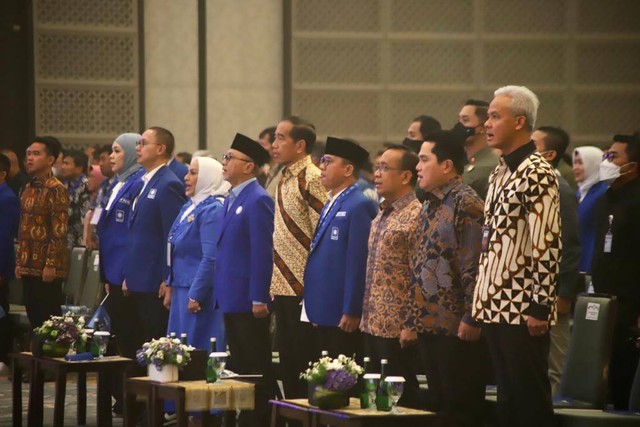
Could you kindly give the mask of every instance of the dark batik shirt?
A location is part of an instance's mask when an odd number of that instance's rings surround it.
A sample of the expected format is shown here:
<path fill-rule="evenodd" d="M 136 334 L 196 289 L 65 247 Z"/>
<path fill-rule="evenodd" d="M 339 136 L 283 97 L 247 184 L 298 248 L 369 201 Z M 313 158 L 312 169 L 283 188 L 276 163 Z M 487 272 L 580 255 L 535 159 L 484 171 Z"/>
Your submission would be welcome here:
<path fill-rule="evenodd" d="M 86 175 L 82 175 L 74 181 L 67 183 L 67 187 L 69 191 L 69 213 L 68 232 L 68 244 L 69 248 L 83 245 L 83 219 L 91 204 L 90 195 L 88 188 L 88 181 Z"/>
<path fill-rule="evenodd" d="M 472 303 L 481 246 L 481 239 L 483 220 L 483 202 L 471 187 L 463 183 L 461 177 L 456 177 L 453 181 L 427 194 L 419 219 L 415 253 L 412 263 L 412 273 L 409 291 L 413 293 L 411 315 L 406 325 L 422 333 L 433 333 L 447 335 L 456 335 L 461 320 L 474 325 L 471 315 Z"/>

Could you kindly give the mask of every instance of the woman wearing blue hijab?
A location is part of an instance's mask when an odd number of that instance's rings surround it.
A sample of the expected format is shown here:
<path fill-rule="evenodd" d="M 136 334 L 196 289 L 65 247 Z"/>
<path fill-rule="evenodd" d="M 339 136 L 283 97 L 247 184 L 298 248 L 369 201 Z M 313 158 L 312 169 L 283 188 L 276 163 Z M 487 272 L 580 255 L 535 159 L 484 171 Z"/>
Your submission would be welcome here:
<path fill-rule="evenodd" d="M 229 184 L 222 178 L 222 165 L 216 160 L 205 157 L 196 157 L 191 162 L 185 180 L 185 193 L 189 199 L 176 218 L 168 237 L 168 262 L 170 269 L 170 275 L 167 281 L 168 289 L 163 303 L 170 310 L 167 334 L 174 332 L 179 336 L 183 333 L 187 333 L 187 343 L 198 349 L 209 350 L 211 337 L 216 337 L 218 350 L 225 351 L 226 345 L 222 312 L 214 308 L 213 283 L 216 249 L 216 237 L 222 218 L 224 196 L 228 192 Z"/>

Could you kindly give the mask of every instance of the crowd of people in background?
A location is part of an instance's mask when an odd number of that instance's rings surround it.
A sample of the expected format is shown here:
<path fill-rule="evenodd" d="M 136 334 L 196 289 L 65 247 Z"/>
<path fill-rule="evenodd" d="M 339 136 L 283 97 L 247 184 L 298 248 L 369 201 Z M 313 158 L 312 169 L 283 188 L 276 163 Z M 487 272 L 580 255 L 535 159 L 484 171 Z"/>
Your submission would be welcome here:
<path fill-rule="evenodd" d="M 474 426 L 482 419 L 486 384 L 497 384 L 498 417 L 502 426 L 553 426 L 552 397 L 558 394 L 571 333 L 570 322 L 576 295 L 589 290 L 617 296 L 618 308 L 609 377 L 611 401 L 616 409 L 626 409 L 638 357 L 640 312 L 640 133 L 615 135 L 605 149 L 585 145 L 568 152 L 570 136 L 559 127 L 537 125 L 538 97 L 525 86 L 507 86 L 497 89 L 491 102 L 473 99 L 463 102 L 453 127 L 445 131 L 437 119 L 421 114 L 409 122 L 406 138 L 371 153 L 353 139 L 330 136 L 319 142 L 314 123 L 296 116 L 285 117 L 253 138 L 238 133 L 219 160 L 206 151 L 177 153 L 173 134 L 162 126 L 117 136 L 112 144 L 81 151 L 63 149 L 56 137 L 35 137 L 26 149 L 23 172 L 15 151 L 0 149 L 0 363 L 7 363 L 11 330 L 8 320 L 8 282 L 21 277 L 27 313 L 33 328 L 60 311 L 70 249 L 77 245 L 99 250 L 100 273 L 119 354 L 133 358 L 143 342 L 172 333 L 186 333 L 189 345 L 209 351 L 210 337 L 217 337 L 218 350 L 230 350 L 229 368 L 240 374 L 262 374 L 254 411 L 242 411 L 239 425 L 267 425 L 267 402 L 277 391 L 271 362 L 273 314 L 276 348 L 279 352 L 284 397 L 306 398 L 308 388 L 298 375 L 323 352 L 371 357 L 373 370 L 382 358 L 388 360 L 387 373 L 407 378 L 401 405 L 438 411 L 447 426 Z M 430 394 L 426 406 L 420 398 L 416 374 L 426 374 Z M 122 412 L 122 384 L 115 385 L 115 412 Z"/>

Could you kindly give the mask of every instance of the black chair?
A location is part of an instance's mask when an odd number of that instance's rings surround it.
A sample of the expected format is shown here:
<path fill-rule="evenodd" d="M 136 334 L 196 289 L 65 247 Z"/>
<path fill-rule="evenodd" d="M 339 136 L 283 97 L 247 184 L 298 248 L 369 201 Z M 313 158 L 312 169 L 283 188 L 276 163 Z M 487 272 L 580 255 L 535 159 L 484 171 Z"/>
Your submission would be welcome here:
<path fill-rule="evenodd" d="M 88 258 L 87 269 L 87 273 L 85 279 L 81 296 L 79 300 L 79 305 L 94 309 L 100 301 L 100 296 L 102 287 L 101 285 L 99 267 L 99 250 L 92 250 Z"/>

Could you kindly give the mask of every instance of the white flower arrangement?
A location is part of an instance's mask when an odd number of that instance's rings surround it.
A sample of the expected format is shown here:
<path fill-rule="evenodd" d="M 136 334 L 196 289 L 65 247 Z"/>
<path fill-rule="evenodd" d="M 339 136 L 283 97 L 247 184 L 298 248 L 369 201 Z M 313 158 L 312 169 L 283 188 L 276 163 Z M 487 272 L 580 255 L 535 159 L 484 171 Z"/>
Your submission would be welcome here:
<path fill-rule="evenodd" d="M 142 348 L 137 350 L 136 357 L 139 364 L 144 365 L 154 364 L 161 371 L 163 365 L 174 365 L 180 368 L 188 364 L 191 359 L 190 351 L 194 350 L 194 347 L 188 345 L 182 344 L 180 340 L 176 338 L 163 337 L 143 344 Z"/>

